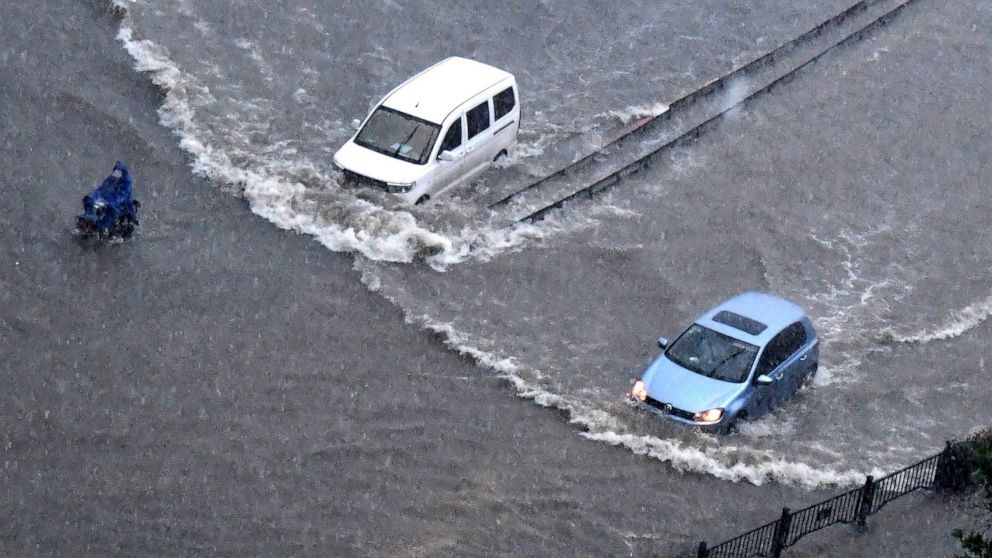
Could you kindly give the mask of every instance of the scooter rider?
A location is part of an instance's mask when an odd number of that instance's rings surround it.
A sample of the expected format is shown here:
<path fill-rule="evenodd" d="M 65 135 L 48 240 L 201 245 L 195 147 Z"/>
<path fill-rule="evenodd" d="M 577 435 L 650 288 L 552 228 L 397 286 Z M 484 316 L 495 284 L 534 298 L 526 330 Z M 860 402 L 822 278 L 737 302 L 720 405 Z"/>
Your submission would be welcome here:
<path fill-rule="evenodd" d="M 102 236 L 114 236 L 129 237 L 138 223 L 137 209 L 139 205 L 137 201 L 132 199 L 132 180 L 129 172 L 124 163 L 117 161 L 111 173 L 98 188 L 83 198 L 84 214 L 77 218 L 77 228 L 86 236 L 98 233 Z"/>

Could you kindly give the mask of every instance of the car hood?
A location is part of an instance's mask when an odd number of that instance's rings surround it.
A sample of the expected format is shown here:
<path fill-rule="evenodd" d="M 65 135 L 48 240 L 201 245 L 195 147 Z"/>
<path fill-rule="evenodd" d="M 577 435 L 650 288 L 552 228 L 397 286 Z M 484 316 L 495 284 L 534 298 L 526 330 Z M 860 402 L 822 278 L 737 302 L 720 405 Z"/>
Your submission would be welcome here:
<path fill-rule="evenodd" d="M 349 139 L 337 152 L 334 156 L 334 162 L 339 166 L 348 170 L 379 181 L 405 184 L 413 182 L 420 178 L 427 170 L 427 165 L 418 165 L 391 157 L 363 147 L 354 143 L 353 139 Z"/>
<path fill-rule="evenodd" d="M 675 364 L 662 354 L 647 369 L 642 376 L 649 395 L 653 398 L 683 410 L 691 412 L 699 412 L 718 407 L 723 407 L 744 388 L 744 385 L 721 381 L 698 374 Z"/>

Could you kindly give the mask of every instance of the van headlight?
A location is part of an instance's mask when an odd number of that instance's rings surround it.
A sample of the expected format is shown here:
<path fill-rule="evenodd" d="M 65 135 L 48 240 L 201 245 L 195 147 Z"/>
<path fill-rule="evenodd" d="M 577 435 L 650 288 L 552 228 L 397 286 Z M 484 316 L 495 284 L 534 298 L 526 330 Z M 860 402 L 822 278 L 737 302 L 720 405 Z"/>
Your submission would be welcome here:
<path fill-rule="evenodd" d="M 724 413 L 724 409 L 716 408 L 696 413 L 695 412 L 694 419 L 697 422 L 709 423 L 716 422 L 722 419 Z"/>
<path fill-rule="evenodd" d="M 416 183 L 392 183 L 386 182 L 386 191 L 393 194 L 400 193 L 408 193 L 415 187 Z"/>

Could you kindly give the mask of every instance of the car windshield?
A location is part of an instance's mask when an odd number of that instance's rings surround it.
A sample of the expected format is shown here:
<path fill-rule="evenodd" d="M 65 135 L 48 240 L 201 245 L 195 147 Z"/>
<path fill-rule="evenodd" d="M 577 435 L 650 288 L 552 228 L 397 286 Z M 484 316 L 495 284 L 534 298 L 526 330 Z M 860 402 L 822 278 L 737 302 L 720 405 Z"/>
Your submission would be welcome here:
<path fill-rule="evenodd" d="M 355 139 L 355 143 L 361 146 L 392 157 L 417 164 L 425 164 L 429 157 L 431 149 L 439 132 L 440 126 L 428 122 L 386 107 L 379 107 L 369 119 Z"/>
<path fill-rule="evenodd" d="M 740 383 L 746 381 L 758 350 L 756 346 L 746 343 L 704 327 L 694 324 L 669 347 L 665 354 L 669 359 L 682 367 L 702 375 L 722 381 Z"/>

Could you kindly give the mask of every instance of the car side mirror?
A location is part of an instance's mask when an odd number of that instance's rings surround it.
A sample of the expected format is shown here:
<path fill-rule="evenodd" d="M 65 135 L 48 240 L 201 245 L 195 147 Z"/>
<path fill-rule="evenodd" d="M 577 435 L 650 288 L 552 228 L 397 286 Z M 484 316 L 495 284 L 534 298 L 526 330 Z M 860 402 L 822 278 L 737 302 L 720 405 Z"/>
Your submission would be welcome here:
<path fill-rule="evenodd" d="M 764 386 L 772 384 L 774 380 L 770 377 L 766 375 L 762 374 L 757 377 L 755 381 L 755 384 Z"/>
<path fill-rule="evenodd" d="M 360 120 L 356 118 L 357 119 L 353 119 L 350 123 L 352 129 L 356 131 L 360 129 L 361 125 L 361 121 Z"/>
<path fill-rule="evenodd" d="M 659 337 L 657 342 L 659 347 L 659 348 L 664 349 L 667 347 L 668 343 L 668 339 L 664 337 Z"/>
<path fill-rule="evenodd" d="M 445 161 L 454 161 L 458 158 L 454 153 L 449 150 L 443 150 L 438 156 L 438 160 Z"/>

